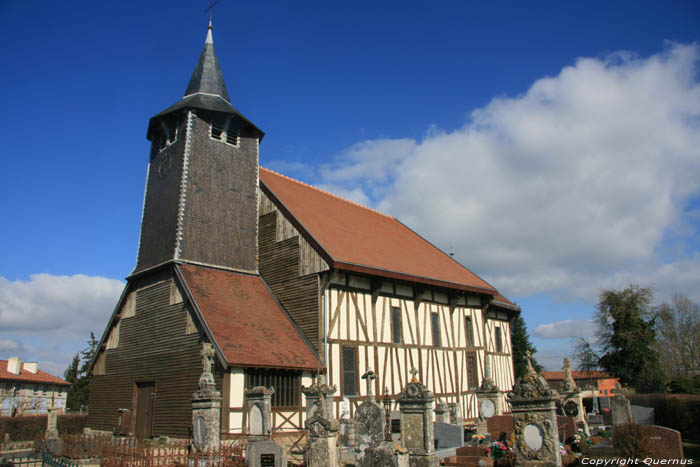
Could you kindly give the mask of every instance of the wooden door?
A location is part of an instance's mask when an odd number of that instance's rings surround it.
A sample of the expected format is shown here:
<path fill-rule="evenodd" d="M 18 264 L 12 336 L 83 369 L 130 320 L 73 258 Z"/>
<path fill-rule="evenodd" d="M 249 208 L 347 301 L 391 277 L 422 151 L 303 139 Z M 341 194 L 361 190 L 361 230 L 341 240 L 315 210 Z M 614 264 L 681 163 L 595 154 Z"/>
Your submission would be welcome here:
<path fill-rule="evenodd" d="M 152 437 L 152 427 L 155 399 L 155 382 L 142 382 L 137 384 L 135 428 L 135 434 L 137 437 L 148 438 Z"/>

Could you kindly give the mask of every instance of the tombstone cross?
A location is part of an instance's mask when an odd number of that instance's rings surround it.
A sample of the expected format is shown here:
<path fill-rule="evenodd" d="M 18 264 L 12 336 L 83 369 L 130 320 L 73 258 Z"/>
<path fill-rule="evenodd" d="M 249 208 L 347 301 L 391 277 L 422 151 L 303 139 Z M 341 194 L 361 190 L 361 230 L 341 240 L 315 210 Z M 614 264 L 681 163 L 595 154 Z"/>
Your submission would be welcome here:
<path fill-rule="evenodd" d="M 375 373 L 371 370 L 368 370 L 363 376 L 362 374 L 362 379 L 368 380 L 367 381 L 367 394 L 370 398 L 373 394 L 372 390 L 373 380 L 376 379 Z"/>
<path fill-rule="evenodd" d="M 411 382 L 418 382 L 417 376 L 418 372 L 415 368 L 412 368 L 410 371 L 411 376 L 412 374 L 412 378 Z"/>

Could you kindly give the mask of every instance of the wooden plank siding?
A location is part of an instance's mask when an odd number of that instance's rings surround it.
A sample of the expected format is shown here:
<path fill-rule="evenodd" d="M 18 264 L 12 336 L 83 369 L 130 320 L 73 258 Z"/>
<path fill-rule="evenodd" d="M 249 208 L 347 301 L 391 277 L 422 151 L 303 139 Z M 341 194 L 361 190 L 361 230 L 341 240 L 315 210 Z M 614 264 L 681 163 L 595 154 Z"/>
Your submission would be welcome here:
<path fill-rule="evenodd" d="M 183 302 L 171 304 L 171 277 L 160 277 L 160 281 L 139 288 L 141 284 L 131 284 L 136 289 L 134 316 L 119 319 L 119 338 L 117 347 L 106 350 L 105 374 L 92 376 L 88 421 L 88 426 L 93 429 L 111 431 L 117 425 L 119 408 L 135 409 L 133 399 L 134 389 L 137 382 L 155 382 L 155 401 L 153 421 L 153 436 L 163 435 L 183 438 L 188 436 L 191 425 L 191 394 L 197 390 L 199 377 L 202 371 L 200 352 L 200 332 L 187 334 L 188 312 L 187 305 Z M 218 391 L 222 389 L 222 369 L 216 364 L 215 379 Z"/>
<path fill-rule="evenodd" d="M 272 290 L 279 301 L 317 351 L 321 351 L 322 341 L 319 330 L 319 278 L 316 270 L 329 268 L 326 264 L 311 248 L 288 221 L 275 209 L 270 210 L 270 203 L 265 201 L 266 197 L 261 193 L 261 212 L 268 211 L 259 217 L 259 267 L 260 273 Z"/>

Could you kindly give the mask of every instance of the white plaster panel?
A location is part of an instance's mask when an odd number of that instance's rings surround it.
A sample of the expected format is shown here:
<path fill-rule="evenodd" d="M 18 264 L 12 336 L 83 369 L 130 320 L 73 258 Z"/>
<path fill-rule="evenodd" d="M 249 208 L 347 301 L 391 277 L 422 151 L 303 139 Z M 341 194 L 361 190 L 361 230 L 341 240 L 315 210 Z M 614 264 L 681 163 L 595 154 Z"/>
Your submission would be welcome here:
<path fill-rule="evenodd" d="M 242 432 L 243 418 L 243 413 L 237 413 L 233 412 L 235 413 L 230 413 L 229 418 L 229 433 L 238 433 Z"/>
<path fill-rule="evenodd" d="M 243 369 L 233 368 L 230 372 L 229 407 L 239 408 L 243 406 L 244 400 L 244 373 Z"/>

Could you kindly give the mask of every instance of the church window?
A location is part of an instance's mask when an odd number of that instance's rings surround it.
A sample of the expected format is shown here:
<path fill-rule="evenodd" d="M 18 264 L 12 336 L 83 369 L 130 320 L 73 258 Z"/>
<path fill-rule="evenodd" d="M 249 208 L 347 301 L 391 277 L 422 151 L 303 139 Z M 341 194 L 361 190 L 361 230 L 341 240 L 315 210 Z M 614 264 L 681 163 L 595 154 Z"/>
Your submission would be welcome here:
<path fill-rule="evenodd" d="M 402 343 L 402 318 L 401 309 L 398 307 L 392 307 L 392 343 Z"/>
<path fill-rule="evenodd" d="M 501 328 L 499 327 L 495 327 L 495 331 L 496 351 L 499 352 L 503 352 L 502 333 Z"/>
<path fill-rule="evenodd" d="M 240 134 L 239 129 L 230 127 L 230 120 L 222 120 L 212 119 L 210 127 L 210 135 L 212 139 L 221 141 L 233 146 L 238 146 Z"/>
<path fill-rule="evenodd" d="M 473 356 L 469 356 L 467 360 L 467 367 L 468 375 L 467 373 L 468 381 L 468 386 L 470 389 L 474 389 L 477 387 L 477 383 L 475 367 L 475 360 Z"/>
<path fill-rule="evenodd" d="M 438 347 L 442 345 L 441 341 L 441 337 L 439 321 L 439 317 L 438 313 L 432 313 L 431 316 L 431 323 L 433 342 L 433 346 Z"/>
<path fill-rule="evenodd" d="M 246 388 L 250 389 L 257 386 L 274 387 L 275 392 L 273 393 L 271 401 L 273 407 L 296 407 L 300 405 L 300 372 L 296 371 L 252 368 L 245 370 L 246 382 Z"/>
<path fill-rule="evenodd" d="M 472 320 L 470 316 L 465 317 L 465 328 L 466 346 L 469 347 L 473 347 L 474 345 L 473 333 Z"/>
<path fill-rule="evenodd" d="M 356 367 L 355 363 L 356 359 L 356 349 L 353 347 L 342 347 L 343 357 L 343 394 L 346 396 L 353 396 L 357 395 L 356 376 Z"/>

